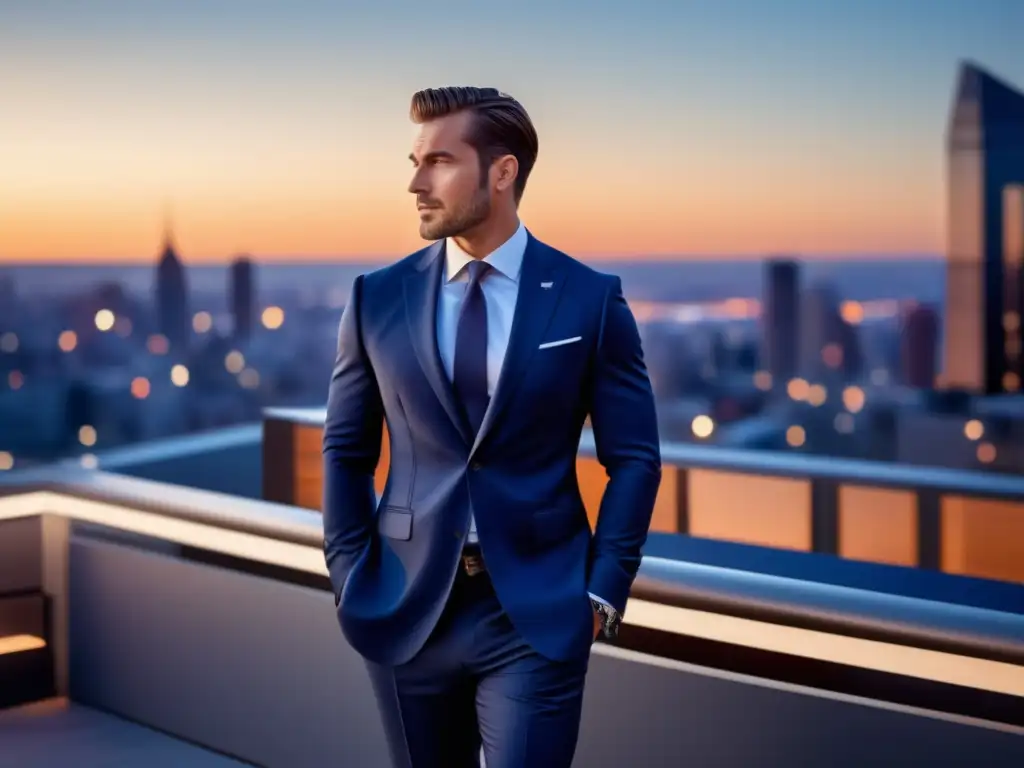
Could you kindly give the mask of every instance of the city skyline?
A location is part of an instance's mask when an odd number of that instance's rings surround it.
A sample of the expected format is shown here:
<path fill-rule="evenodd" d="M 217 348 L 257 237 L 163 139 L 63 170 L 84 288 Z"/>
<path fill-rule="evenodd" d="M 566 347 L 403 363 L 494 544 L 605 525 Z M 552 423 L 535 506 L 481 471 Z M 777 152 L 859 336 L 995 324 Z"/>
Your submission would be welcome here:
<path fill-rule="evenodd" d="M 408 184 L 408 95 L 421 86 L 468 82 L 497 85 L 522 99 L 541 130 L 541 155 L 524 202 L 523 219 L 539 236 L 585 258 L 802 255 L 936 256 L 945 250 L 944 140 L 958 64 L 971 59 L 1013 85 L 1024 81 L 1024 64 L 1011 31 L 1024 24 L 1024 6 L 1005 0 L 976 5 L 954 0 L 933 4 L 927 15 L 914 2 L 819 3 L 797 0 L 762 5 L 734 0 L 707 8 L 691 2 L 664 9 L 643 2 L 624 9 L 601 3 L 550 8 L 526 1 L 513 22 L 459 3 L 349 11 L 316 2 L 290 7 L 216 2 L 161 8 L 106 1 L 88 6 L 43 2 L 0 10 L 0 64 L 19 75 L 0 84 L 0 98 L 20 118 L 0 125 L 0 158 L 7 178 L 0 192 L 0 263 L 153 261 L 169 203 L 178 249 L 187 263 L 222 263 L 242 251 L 262 262 L 285 258 L 362 260 L 396 257 L 420 246 Z M 458 38 L 453 50 L 437 50 L 445 34 Z"/>

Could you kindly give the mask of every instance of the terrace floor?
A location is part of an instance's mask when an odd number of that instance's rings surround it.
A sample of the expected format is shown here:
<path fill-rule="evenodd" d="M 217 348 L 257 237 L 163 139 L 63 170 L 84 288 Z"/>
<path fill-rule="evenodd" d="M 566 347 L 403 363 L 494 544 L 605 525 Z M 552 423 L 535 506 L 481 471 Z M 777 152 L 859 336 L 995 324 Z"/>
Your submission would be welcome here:
<path fill-rule="evenodd" d="M 0 711 L 0 768 L 227 768 L 245 766 L 249 764 L 207 751 L 169 736 L 107 714 L 60 699 L 47 701 Z"/>

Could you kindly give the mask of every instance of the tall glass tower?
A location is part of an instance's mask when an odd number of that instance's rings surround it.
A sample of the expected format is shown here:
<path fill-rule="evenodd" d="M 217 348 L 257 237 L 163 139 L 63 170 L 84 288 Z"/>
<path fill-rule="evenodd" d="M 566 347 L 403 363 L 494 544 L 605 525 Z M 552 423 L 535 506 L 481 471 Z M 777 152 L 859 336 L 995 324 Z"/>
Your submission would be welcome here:
<path fill-rule="evenodd" d="M 990 395 L 1020 389 L 1023 375 L 1020 330 L 1024 298 L 1024 106 L 1024 94 L 969 61 L 961 65 L 947 138 L 948 218 L 947 271 L 943 362 L 945 387 Z"/>

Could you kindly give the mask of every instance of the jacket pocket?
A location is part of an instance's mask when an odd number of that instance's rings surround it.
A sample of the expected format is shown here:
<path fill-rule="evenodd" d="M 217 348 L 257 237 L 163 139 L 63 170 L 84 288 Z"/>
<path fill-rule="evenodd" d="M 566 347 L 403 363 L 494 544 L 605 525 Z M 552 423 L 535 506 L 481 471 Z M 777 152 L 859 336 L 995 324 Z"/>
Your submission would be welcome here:
<path fill-rule="evenodd" d="M 406 508 L 388 506 L 383 508 L 378 515 L 378 531 L 382 536 L 392 539 L 405 541 L 411 539 L 412 533 L 413 514 L 411 510 Z"/>

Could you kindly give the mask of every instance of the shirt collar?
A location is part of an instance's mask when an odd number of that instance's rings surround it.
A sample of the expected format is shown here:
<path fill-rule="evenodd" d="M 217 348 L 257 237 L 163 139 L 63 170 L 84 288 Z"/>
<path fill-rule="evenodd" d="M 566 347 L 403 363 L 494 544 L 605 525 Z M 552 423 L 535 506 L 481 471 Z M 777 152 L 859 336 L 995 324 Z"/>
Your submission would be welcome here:
<path fill-rule="evenodd" d="M 527 231 L 521 221 L 519 226 L 514 234 L 498 248 L 482 259 L 488 263 L 496 270 L 514 282 L 518 282 L 519 277 L 528 239 Z M 473 259 L 460 248 L 452 237 L 446 240 L 445 250 L 447 282 L 453 281 Z"/>

